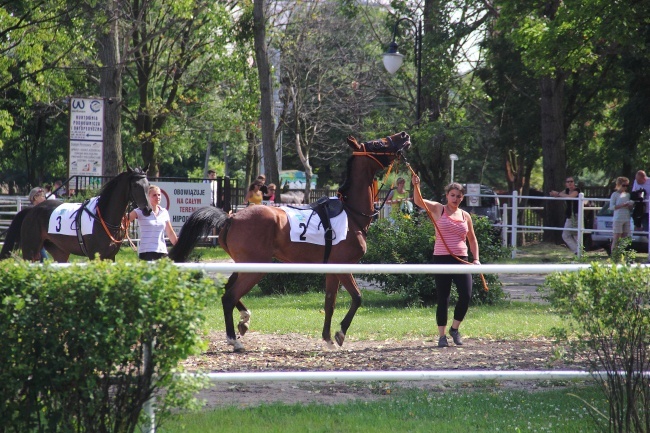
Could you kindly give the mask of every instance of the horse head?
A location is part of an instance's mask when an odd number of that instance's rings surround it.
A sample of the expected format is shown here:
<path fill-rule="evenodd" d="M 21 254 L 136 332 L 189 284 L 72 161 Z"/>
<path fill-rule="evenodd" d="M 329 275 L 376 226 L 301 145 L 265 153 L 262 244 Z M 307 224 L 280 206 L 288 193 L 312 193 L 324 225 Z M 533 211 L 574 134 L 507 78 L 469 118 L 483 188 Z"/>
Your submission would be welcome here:
<path fill-rule="evenodd" d="M 353 155 L 357 156 L 366 156 L 370 157 L 378 163 L 383 168 L 387 166 L 405 150 L 411 146 L 410 137 L 406 132 L 404 131 L 376 140 L 360 143 L 353 137 L 347 137 L 348 145 L 353 149 Z"/>
<path fill-rule="evenodd" d="M 149 184 L 146 171 L 139 168 L 132 169 L 127 165 L 127 170 L 129 174 L 131 197 L 141 211 L 146 216 L 150 215 L 152 210 L 149 203 L 148 198 Z"/>

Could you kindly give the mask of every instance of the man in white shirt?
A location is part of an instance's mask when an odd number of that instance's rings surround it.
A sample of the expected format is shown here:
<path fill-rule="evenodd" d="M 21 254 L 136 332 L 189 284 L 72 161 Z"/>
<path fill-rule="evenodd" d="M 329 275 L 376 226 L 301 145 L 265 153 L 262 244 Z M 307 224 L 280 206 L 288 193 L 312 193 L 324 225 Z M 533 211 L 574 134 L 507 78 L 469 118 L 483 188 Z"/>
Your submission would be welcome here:
<path fill-rule="evenodd" d="M 208 180 L 204 182 L 210 183 L 211 193 L 211 203 L 209 203 L 213 206 L 217 206 L 218 201 L 217 190 L 216 172 L 213 170 L 209 170 L 208 173 Z"/>

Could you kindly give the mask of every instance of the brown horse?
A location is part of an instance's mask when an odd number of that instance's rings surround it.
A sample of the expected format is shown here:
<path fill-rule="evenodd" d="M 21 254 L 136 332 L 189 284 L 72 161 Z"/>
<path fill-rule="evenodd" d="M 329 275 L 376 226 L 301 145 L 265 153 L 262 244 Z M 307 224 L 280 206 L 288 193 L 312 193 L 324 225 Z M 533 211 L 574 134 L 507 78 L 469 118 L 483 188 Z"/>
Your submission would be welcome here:
<path fill-rule="evenodd" d="M 146 175 L 146 171 L 139 168 L 132 169 L 127 165 L 127 170 L 109 181 L 100 191 L 95 210 L 79 209 L 81 216 L 89 216 L 93 221 L 92 233 L 84 236 L 49 233 L 50 216 L 63 204 L 58 200 L 46 200 L 33 207 L 22 210 L 14 217 L 6 235 L 5 243 L 0 254 L 0 260 L 8 258 L 16 247 L 21 246 L 23 259 L 37 261 L 42 257 L 40 252 L 43 247 L 59 263 L 67 262 L 71 254 L 94 258 L 97 253 L 101 259 L 114 259 L 121 246 L 121 241 L 124 236 L 122 222 L 129 203 L 133 200 L 142 211 L 148 214 L 151 210 L 147 198 L 149 184 Z"/>
<path fill-rule="evenodd" d="M 219 231 L 219 244 L 237 263 L 270 263 L 274 257 L 283 262 L 298 263 L 318 263 L 323 261 L 325 246 L 291 241 L 289 223 L 286 212 L 280 208 L 256 205 L 247 208 L 231 216 L 214 207 L 202 208 L 193 213 L 182 227 L 178 241 L 170 253 L 170 258 L 178 262 L 185 261 L 199 239 L 208 235 L 215 229 Z M 387 166 L 406 149 L 410 146 L 410 137 L 404 131 L 385 138 L 360 144 L 353 138 L 348 138 L 349 145 L 353 150 L 353 156 L 348 160 L 346 180 L 337 192 L 348 215 L 348 231 L 346 239 L 331 247 L 328 263 L 357 263 L 366 251 L 366 234 L 374 215 L 373 198 L 373 180 L 376 172 Z M 243 351 L 244 347 L 235 335 L 233 312 L 235 305 L 240 312 L 239 332 L 243 336 L 249 325 L 250 313 L 239 300 L 260 281 L 265 273 L 233 273 L 227 283 L 222 302 L 228 343 L 234 346 L 235 352 Z M 326 274 L 325 318 L 322 337 L 329 345 L 333 346 L 330 330 L 339 284 L 343 285 L 352 298 L 351 307 L 341 323 L 341 329 L 335 333 L 336 342 L 342 346 L 347 331 L 361 302 L 361 293 L 352 274 Z"/>

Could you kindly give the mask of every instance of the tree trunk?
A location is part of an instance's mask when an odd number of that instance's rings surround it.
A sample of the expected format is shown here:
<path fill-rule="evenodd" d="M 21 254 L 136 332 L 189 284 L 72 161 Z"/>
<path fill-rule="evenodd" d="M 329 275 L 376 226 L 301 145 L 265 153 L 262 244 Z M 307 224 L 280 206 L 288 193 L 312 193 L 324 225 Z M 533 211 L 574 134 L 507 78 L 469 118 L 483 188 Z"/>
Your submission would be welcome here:
<path fill-rule="evenodd" d="M 103 176 L 115 176 L 121 172 L 122 163 L 121 120 L 122 67 L 120 63 L 119 38 L 119 29 L 117 15 L 117 0 L 105 0 L 105 8 L 107 19 L 106 26 L 98 28 L 97 41 L 98 53 L 102 67 L 100 71 L 100 94 L 104 100 L 104 131 L 103 154 Z"/>
<path fill-rule="evenodd" d="M 273 116 L 273 93 L 269 61 L 266 42 L 264 7 L 264 0 L 254 0 L 253 19 L 254 42 L 257 66 L 259 78 L 261 103 L 261 121 L 262 143 L 264 158 L 264 169 L 267 180 L 267 183 L 274 183 L 278 185 L 280 184 L 278 164 L 276 159 L 275 138 L 275 130 Z"/>
<path fill-rule="evenodd" d="M 565 76 L 561 72 L 555 77 L 544 77 L 540 79 L 541 99 L 541 128 L 544 182 L 544 192 L 547 196 L 552 189 L 560 191 L 565 188 L 566 170 L 566 152 L 565 133 L 563 115 L 563 108 Z M 545 217 L 545 226 L 558 227 L 563 227 L 565 220 L 565 203 L 560 200 L 546 200 Z M 554 241 L 558 244 L 561 240 L 561 231 L 555 230 L 547 230 L 544 234 L 544 239 Z"/>

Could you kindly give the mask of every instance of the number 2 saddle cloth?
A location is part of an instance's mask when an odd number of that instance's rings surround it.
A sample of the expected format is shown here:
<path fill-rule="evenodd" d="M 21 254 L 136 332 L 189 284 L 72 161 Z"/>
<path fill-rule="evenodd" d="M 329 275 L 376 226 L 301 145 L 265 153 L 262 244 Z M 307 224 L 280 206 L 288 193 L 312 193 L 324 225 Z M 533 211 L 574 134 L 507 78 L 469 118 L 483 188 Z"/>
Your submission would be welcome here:
<path fill-rule="evenodd" d="M 290 226 L 290 238 L 292 242 L 309 243 L 319 245 L 326 245 L 325 230 L 318 214 L 312 207 L 301 208 L 290 206 L 279 207 L 287 214 Z M 332 246 L 346 239 L 348 230 L 348 218 L 346 212 L 344 211 L 334 217 L 330 217 L 330 223 L 332 230 Z M 330 198 L 330 200 L 339 200 L 336 198 Z"/>

